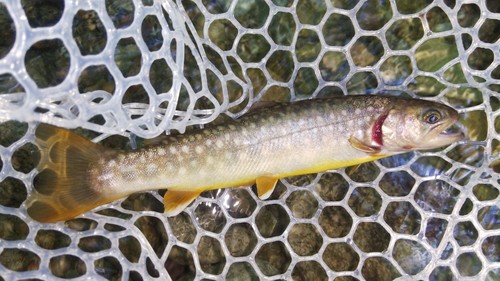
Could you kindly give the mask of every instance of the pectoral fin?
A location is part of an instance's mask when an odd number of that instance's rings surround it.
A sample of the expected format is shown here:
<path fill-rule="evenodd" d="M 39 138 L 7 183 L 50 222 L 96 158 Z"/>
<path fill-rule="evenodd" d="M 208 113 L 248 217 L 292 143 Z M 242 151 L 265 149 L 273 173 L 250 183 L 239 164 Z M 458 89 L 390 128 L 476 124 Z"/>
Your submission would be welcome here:
<path fill-rule="evenodd" d="M 263 200 L 269 198 L 273 191 L 275 187 L 277 182 L 280 179 L 273 177 L 264 176 L 256 179 L 257 193 L 259 198 Z"/>
<path fill-rule="evenodd" d="M 261 110 L 266 108 L 270 108 L 276 106 L 280 104 L 280 102 L 274 101 L 266 101 L 260 100 L 258 101 L 253 103 L 246 113 L 244 114 L 246 115 L 250 115 L 260 111 Z"/>
<path fill-rule="evenodd" d="M 358 169 L 361 165 L 362 164 L 359 164 L 352 166 L 347 169 L 346 172 L 348 176 L 350 176 L 354 174 Z"/>
<path fill-rule="evenodd" d="M 143 141 L 143 145 L 146 146 L 152 146 L 166 143 L 169 140 L 167 139 L 171 136 L 165 135 L 160 135 L 156 137 L 151 139 L 146 139 Z"/>
<path fill-rule="evenodd" d="M 201 191 L 174 191 L 168 190 L 164 197 L 164 204 L 165 210 L 164 212 L 166 216 L 174 216 L 178 214 L 184 210 L 188 205 L 200 195 Z"/>
<path fill-rule="evenodd" d="M 353 136 L 351 136 L 348 141 L 355 149 L 365 152 L 369 154 L 376 154 L 380 152 L 381 150 L 379 147 L 368 145 L 364 143 L 357 138 Z"/>

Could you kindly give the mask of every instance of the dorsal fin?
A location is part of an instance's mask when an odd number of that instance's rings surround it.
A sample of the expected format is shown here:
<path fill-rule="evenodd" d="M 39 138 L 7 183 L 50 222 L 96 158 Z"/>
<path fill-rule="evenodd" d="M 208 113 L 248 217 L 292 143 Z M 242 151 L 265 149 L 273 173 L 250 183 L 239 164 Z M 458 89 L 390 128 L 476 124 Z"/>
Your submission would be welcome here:
<path fill-rule="evenodd" d="M 280 102 L 274 101 L 258 101 L 254 103 L 253 103 L 243 116 L 246 116 L 251 115 L 262 110 L 275 107 L 280 105 L 284 103 Z"/>

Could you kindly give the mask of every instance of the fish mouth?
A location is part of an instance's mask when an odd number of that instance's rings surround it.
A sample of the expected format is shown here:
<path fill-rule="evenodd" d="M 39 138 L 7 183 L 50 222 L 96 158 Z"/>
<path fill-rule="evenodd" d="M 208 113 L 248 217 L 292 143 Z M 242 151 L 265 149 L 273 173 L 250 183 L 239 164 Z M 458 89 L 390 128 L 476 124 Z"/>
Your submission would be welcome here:
<path fill-rule="evenodd" d="M 456 125 L 455 120 L 453 122 L 449 122 L 441 124 L 432 129 L 439 132 L 433 140 L 434 145 L 447 145 L 461 140 L 465 138 L 465 135 L 463 131 Z"/>
<path fill-rule="evenodd" d="M 465 138 L 465 134 L 461 131 L 454 131 L 449 129 L 454 127 L 450 127 L 440 133 L 439 134 L 438 136 L 441 138 L 446 138 L 458 141 L 464 138 Z"/>

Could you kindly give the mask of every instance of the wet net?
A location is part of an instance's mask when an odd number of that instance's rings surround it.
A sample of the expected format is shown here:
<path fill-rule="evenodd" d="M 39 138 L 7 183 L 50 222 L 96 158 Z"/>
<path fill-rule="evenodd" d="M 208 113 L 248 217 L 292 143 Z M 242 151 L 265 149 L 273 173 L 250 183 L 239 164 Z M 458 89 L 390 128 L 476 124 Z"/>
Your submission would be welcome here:
<path fill-rule="evenodd" d="M 258 280 L 262 279 L 331 280 L 500 280 L 500 211 L 499 204 L 500 168 L 500 2 L 493 0 L 478 1 L 382 0 L 353 1 L 337 0 L 241 0 L 157 1 L 149 0 L 63 1 L 0 0 L 0 187 L 0 280 L 74 278 L 97 280 L 200 280 Z M 460 110 L 460 125 L 470 139 L 440 150 L 409 153 L 350 168 L 281 180 L 269 200 L 259 200 L 251 187 L 206 192 L 177 217 L 168 218 L 163 215 L 162 191 L 140 193 L 99 208 L 70 221 L 54 224 L 40 224 L 27 217 L 24 201 L 33 187 L 37 154 L 33 133 L 39 121 L 69 128 L 110 147 L 125 148 L 136 137 L 147 139 L 166 133 L 182 133 L 192 125 L 201 126 L 221 117 L 238 117 L 256 101 L 282 101 L 364 93 L 381 93 L 439 100 Z"/>

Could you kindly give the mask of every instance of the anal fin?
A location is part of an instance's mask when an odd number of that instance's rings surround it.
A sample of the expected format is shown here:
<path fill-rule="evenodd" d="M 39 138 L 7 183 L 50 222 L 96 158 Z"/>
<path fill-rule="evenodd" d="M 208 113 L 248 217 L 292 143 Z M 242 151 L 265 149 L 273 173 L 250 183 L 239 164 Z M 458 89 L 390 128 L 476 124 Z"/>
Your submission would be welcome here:
<path fill-rule="evenodd" d="M 351 176 L 352 175 L 358 170 L 361 165 L 362 164 L 358 164 L 347 168 L 347 170 L 346 171 L 348 176 Z"/>
<path fill-rule="evenodd" d="M 256 184 L 258 197 L 263 200 L 269 198 L 273 191 L 279 179 L 275 177 L 264 176 L 256 179 Z"/>
<path fill-rule="evenodd" d="M 168 190 L 164 196 L 164 205 L 165 209 L 164 214 L 169 217 L 177 215 L 183 211 L 188 205 L 200 195 L 201 191 L 178 191 Z"/>

